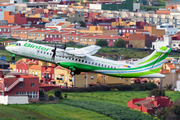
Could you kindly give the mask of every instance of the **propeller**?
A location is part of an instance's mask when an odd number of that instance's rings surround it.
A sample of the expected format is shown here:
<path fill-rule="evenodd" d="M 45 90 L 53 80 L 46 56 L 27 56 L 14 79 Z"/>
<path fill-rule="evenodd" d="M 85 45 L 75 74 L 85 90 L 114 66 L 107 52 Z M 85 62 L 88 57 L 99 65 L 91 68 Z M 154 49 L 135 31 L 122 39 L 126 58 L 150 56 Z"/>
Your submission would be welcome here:
<path fill-rule="evenodd" d="M 56 45 L 55 43 L 55 48 L 51 50 L 53 53 L 52 58 L 50 59 L 54 60 L 55 59 L 56 51 Z"/>

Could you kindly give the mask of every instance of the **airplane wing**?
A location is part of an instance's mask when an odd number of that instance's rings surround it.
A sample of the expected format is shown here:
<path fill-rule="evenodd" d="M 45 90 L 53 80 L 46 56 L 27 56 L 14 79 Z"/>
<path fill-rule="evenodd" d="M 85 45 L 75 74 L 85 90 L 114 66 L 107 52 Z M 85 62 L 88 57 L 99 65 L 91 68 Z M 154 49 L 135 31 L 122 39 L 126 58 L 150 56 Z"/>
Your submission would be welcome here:
<path fill-rule="evenodd" d="M 92 45 L 90 46 L 78 49 L 77 49 L 66 51 L 63 52 L 66 53 L 66 54 L 75 56 L 80 57 L 86 57 L 86 55 L 92 55 L 96 53 L 101 47 L 94 45 Z"/>

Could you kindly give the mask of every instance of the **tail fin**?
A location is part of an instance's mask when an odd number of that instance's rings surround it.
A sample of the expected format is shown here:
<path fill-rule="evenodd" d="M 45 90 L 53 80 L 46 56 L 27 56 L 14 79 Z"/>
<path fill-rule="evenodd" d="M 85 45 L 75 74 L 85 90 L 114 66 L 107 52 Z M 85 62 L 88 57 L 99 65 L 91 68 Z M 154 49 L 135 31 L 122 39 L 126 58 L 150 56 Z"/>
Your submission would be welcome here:
<path fill-rule="evenodd" d="M 141 67 L 146 67 L 150 70 L 147 71 L 151 71 L 153 73 L 158 73 L 162 66 L 165 61 L 166 58 L 169 54 L 171 50 L 172 49 L 164 46 L 162 46 L 157 49 L 150 55 L 146 57 L 141 59 L 142 60 L 138 60 L 135 64 L 136 66 Z"/>

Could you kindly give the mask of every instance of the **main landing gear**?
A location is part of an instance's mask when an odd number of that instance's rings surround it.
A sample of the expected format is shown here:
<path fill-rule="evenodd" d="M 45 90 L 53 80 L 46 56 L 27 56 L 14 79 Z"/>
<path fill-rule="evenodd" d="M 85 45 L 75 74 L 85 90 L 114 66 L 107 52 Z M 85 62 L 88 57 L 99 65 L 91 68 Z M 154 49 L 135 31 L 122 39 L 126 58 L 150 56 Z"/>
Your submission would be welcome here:
<path fill-rule="evenodd" d="M 70 74 L 73 76 L 77 74 L 78 74 L 82 73 L 73 67 L 69 67 L 70 71 L 71 69 Z"/>

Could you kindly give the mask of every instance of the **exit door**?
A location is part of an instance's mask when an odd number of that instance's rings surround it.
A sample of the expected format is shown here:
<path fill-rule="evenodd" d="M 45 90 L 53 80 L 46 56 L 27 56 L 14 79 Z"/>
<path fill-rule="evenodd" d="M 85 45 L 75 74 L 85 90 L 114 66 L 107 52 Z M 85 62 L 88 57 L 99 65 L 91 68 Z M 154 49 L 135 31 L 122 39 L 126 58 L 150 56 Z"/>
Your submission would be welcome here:
<path fill-rule="evenodd" d="M 119 67 L 118 72 L 118 76 L 122 77 L 121 76 L 123 75 L 124 65 L 120 64 L 119 65 L 119 66 L 118 69 Z"/>

